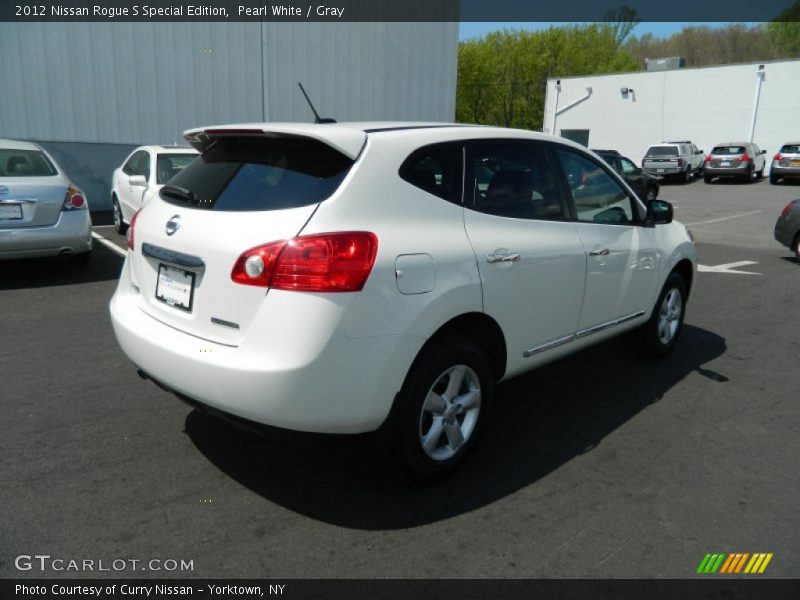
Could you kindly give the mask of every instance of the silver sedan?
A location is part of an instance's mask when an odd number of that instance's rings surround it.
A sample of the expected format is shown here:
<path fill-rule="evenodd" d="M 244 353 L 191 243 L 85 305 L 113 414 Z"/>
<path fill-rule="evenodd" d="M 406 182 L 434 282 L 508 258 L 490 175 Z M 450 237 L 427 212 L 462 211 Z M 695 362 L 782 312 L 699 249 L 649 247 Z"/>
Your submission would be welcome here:
<path fill-rule="evenodd" d="M 64 256 L 82 264 L 88 260 L 92 246 L 91 224 L 87 201 L 84 193 L 73 184 L 52 158 L 38 145 L 28 142 L 0 139 L 0 260 L 54 256 Z"/>

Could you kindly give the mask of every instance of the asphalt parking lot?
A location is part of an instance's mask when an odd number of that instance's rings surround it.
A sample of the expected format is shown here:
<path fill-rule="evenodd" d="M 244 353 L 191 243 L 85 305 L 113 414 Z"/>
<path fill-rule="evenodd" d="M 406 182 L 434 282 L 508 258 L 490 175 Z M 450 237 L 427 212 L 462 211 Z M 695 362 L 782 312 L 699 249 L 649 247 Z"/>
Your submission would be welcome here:
<path fill-rule="evenodd" d="M 674 352 L 660 363 L 640 360 L 627 337 L 608 342 L 500 385 L 489 433 L 470 463 L 455 478 L 433 487 L 417 487 L 399 477 L 367 440 L 352 438 L 294 444 L 251 435 L 197 412 L 138 376 L 115 343 L 106 309 L 123 259 L 100 242 L 88 267 L 74 267 L 51 261 L 29 261 L 0 265 L 2 393 L 0 577 L 76 576 L 61 572 L 16 571 L 14 556 L 39 553 L 67 559 L 192 559 L 195 570 L 169 575 L 199 577 L 390 577 L 413 578 L 488 577 L 692 577 L 707 552 L 774 552 L 765 577 L 796 577 L 800 570 L 800 415 L 797 360 L 800 343 L 795 301 L 800 294 L 800 266 L 771 237 L 779 209 L 800 193 L 800 186 L 724 183 L 708 185 L 701 182 L 663 186 L 660 198 L 674 202 L 676 218 L 692 225 L 704 271 L 698 275 L 681 341 Z M 124 244 L 109 226 L 95 229 L 112 244 Z M 163 571 L 111 573 L 117 576 L 163 577 Z"/>

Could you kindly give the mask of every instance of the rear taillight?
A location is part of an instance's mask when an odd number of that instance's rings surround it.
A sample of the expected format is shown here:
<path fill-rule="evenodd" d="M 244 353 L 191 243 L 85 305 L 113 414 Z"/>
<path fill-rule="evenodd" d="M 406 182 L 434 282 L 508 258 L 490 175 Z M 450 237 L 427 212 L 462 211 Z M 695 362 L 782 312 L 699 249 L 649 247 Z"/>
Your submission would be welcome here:
<path fill-rule="evenodd" d="M 796 204 L 800 203 L 800 199 L 796 199 L 787 204 L 783 209 L 780 215 L 781 218 L 785 218 L 792 209 Z"/>
<path fill-rule="evenodd" d="M 751 159 L 747 153 L 743 153 L 739 158 L 740 162 L 749 162 Z"/>
<path fill-rule="evenodd" d="M 683 159 L 682 158 L 678 158 L 677 161 L 677 165 L 678 167 L 682 167 L 683 163 Z"/>
<path fill-rule="evenodd" d="M 88 206 L 83 192 L 74 186 L 69 186 L 69 187 L 66 193 L 64 201 L 62 205 L 62 211 L 68 211 L 86 209 Z"/>
<path fill-rule="evenodd" d="M 378 243 L 377 237 L 371 232 L 344 232 L 300 236 L 287 241 L 278 241 L 250 249 L 239 256 L 231 273 L 232 280 L 237 283 L 286 290 L 318 292 L 344 292 L 361 291 L 374 265 Z"/>
<path fill-rule="evenodd" d="M 135 250 L 135 227 L 141 208 L 132 215 L 129 225 L 127 233 L 127 245 L 130 250 Z"/>
<path fill-rule="evenodd" d="M 780 153 L 773 155 L 773 160 L 778 161 L 782 160 L 783 158 L 781 154 Z"/>
<path fill-rule="evenodd" d="M 707 155 L 705 158 L 705 162 L 708 163 L 712 162 L 712 158 L 711 155 Z"/>

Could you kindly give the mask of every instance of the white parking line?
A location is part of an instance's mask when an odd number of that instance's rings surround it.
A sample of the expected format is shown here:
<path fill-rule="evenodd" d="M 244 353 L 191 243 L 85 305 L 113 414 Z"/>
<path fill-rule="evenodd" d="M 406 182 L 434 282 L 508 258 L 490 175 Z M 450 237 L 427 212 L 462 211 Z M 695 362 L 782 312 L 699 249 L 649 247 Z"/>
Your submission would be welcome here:
<path fill-rule="evenodd" d="M 92 237 L 102 244 L 116 253 L 121 256 L 125 257 L 127 253 L 117 245 L 103 237 L 97 233 L 93 231 L 92 233 Z"/>
<path fill-rule="evenodd" d="M 742 217 L 752 215 L 763 212 L 763 209 L 759 209 L 751 212 L 737 214 L 725 217 L 697 222 L 687 223 L 685 224 L 690 226 L 704 224 L 719 222 Z"/>

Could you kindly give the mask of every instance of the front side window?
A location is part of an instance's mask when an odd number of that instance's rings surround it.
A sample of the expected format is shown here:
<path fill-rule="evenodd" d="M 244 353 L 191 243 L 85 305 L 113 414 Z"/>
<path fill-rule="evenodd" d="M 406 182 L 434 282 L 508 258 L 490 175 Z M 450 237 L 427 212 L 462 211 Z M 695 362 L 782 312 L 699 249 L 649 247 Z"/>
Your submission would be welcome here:
<path fill-rule="evenodd" d="M 470 192 L 471 208 L 480 212 L 498 216 L 521 219 L 552 220 L 565 218 L 561 195 L 556 182 L 556 175 L 545 145 L 539 144 L 508 142 L 474 143 L 471 147 L 467 187 Z"/>
<path fill-rule="evenodd" d="M 34 150 L 24 150 L 4 149 L 0 148 L 0 176 L 5 177 L 27 177 L 52 176 L 57 174 L 55 167 L 42 151 Z"/>
<path fill-rule="evenodd" d="M 144 151 L 141 156 L 139 162 L 137 163 L 135 168 L 136 170 L 135 174 L 144 176 L 145 180 L 149 181 L 150 175 L 150 155 L 148 152 Z"/>
<path fill-rule="evenodd" d="M 123 166 L 122 171 L 127 175 L 133 175 L 137 174 L 137 168 L 142 155 L 144 154 L 144 151 L 137 151 L 129 158 Z"/>
<path fill-rule="evenodd" d="M 450 143 L 430 146 L 418 150 L 409 157 L 400 168 L 400 176 L 409 183 L 431 194 L 457 204 L 461 204 L 461 182 L 463 173 L 462 160 L 462 145 Z"/>
<path fill-rule="evenodd" d="M 214 211 L 268 211 L 294 208 L 318 203 L 328 198 L 337 190 L 353 164 L 352 160 L 324 143 L 305 137 L 283 137 L 242 136 L 221 138 L 212 143 L 205 152 L 187 165 L 160 190 L 160 197 L 170 203 Z"/>
<path fill-rule="evenodd" d="M 570 150 L 558 149 L 556 153 L 561 164 L 572 194 L 577 215 L 578 221 L 608 224 L 629 224 L 634 222 L 634 216 L 632 200 L 621 186 L 597 163 L 584 156 Z"/>
<path fill-rule="evenodd" d="M 623 175 L 632 175 L 636 173 L 638 169 L 633 163 L 633 162 L 626 158 L 620 159 L 622 170 Z"/>

